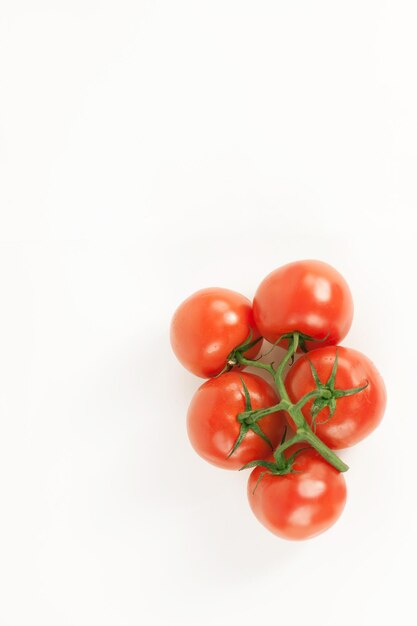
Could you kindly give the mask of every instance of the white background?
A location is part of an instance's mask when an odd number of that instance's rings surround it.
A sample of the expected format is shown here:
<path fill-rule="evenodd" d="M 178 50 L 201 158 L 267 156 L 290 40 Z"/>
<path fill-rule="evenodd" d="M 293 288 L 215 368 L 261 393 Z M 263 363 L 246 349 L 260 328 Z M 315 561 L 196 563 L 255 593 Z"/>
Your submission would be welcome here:
<path fill-rule="evenodd" d="M 0 626 L 92 626 L 262 624 L 366 625 L 397 620 L 401 609 L 408 625 L 416 622 L 414 569 L 417 549 L 415 367 L 416 324 L 417 94 L 417 9 L 414 0 L 293 1 L 115 0 L 28 1 L 0 0 Z M 223 472 L 203 463 L 191 450 L 185 433 L 185 414 L 192 393 L 201 382 L 181 368 L 169 350 L 168 331 L 171 314 L 182 299 L 200 287 L 220 285 L 252 296 L 260 280 L 276 266 L 300 258 L 319 258 L 336 266 L 350 283 L 356 308 L 353 326 L 345 344 L 362 350 L 375 361 L 386 381 L 390 401 L 383 424 L 371 438 L 343 455 L 352 466 L 347 476 L 349 497 L 343 517 L 329 532 L 310 542 L 290 543 L 279 540 L 258 524 L 247 506 L 244 474 Z"/>

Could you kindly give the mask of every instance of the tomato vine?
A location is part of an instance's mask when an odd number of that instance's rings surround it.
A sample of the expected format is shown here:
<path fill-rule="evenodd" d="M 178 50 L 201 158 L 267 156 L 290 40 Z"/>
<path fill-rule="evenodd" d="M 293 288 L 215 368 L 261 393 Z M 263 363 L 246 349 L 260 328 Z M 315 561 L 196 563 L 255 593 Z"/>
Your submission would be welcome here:
<path fill-rule="evenodd" d="M 243 366 L 250 366 L 267 371 L 271 376 L 276 387 L 281 402 L 268 408 L 253 410 L 250 404 L 250 398 L 245 384 L 242 378 L 243 391 L 245 396 L 245 411 L 239 414 L 236 419 L 241 423 L 239 435 L 229 455 L 230 456 L 236 451 L 249 429 L 265 439 L 264 435 L 257 422 L 267 415 L 279 411 L 287 411 L 296 426 L 296 432 L 290 439 L 282 441 L 272 454 L 275 461 L 255 460 L 243 466 L 242 469 L 258 466 L 264 467 L 271 473 L 281 475 L 291 472 L 295 456 L 291 455 L 287 460 L 284 456 L 284 452 L 294 444 L 304 442 L 310 445 L 328 462 L 340 472 L 348 471 L 348 465 L 317 436 L 303 415 L 301 409 L 309 401 L 314 399 L 312 414 L 314 419 L 319 411 L 326 406 L 330 406 L 330 420 L 335 409 L 337 400 L 342 397 L 353 395 L 362 391 L 367 387 L 367 383 L 359 387 L 348 389 L 335 389 L 335 380 L 337 369 L 337 356 L 336 356 L 330 377 L 324 385 L 311 363 L 312 373 L 316 385 L 316 389 L 306 394 L 295 403 L 291 402 L 284 381 L 284 372 L 287 365 L 292 362 L 301 341 L 315 341 L 312 337 L 294 331 L 281 336 L 274 344 L 278 344 L 286 338 L 289 342 L 286 353 L 276 368 L 272 364 L 263 362 L 259 359 L 253 360 L 244 356 L 244 352 L 258 341 L 252 342 L 251 338 L 252 332 L 244 343 L 234 349 L 227 360 L 227 369 Z"/>

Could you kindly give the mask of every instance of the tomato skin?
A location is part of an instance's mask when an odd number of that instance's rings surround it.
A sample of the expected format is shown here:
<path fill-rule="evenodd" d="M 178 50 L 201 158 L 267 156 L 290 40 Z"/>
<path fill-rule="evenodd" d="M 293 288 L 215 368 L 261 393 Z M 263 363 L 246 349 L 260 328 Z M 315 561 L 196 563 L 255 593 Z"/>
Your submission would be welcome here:
<path fill-rule="evenodd" d="M 262 336 L 273 344 L 282 334 L 297 331 L 321 340 L 327 336 L 320 346 L 332 345 L 340 342 L 349 330 L 353 316 L 353 301 L 348 285 L 342 276 L 331 266 L 323 262 L 314 260 L 305 260 L 287 264 L 270 273 L 260 284 L 255 295 L 253 307 L 255 321 Z M 307 349 L 317 348 L 317 343 L 306 342 Z"/>
<path fill-rule="evenodd" d="M 185 368 L 200 377 L 209 378 L 218 375 L 224 367 L 228 356 L 233 349 L 244 342 L 248 337 L 251 330 L 253 340 L 260 336 L 254 320 L 251 302 L 244 296 L 231 290 L 219 288 L 209 288 L 198 291 L 185 300 L 175 311 L 171 324 L 171 345 L 176 356 Z M 259 353 L 261 341 L 245 353 L 246 358 L 253 358 Z"/>
<path fill-rule="evenodd" d="M 335 413 L 328 422 L 329 408 L 325 407 L 316 417 L 316 434 L 329 448 L 338 449 L 349 447 L 359 442 L 371 433 L 378 425 L 382 419 L 386 404 L 386 392 L 383 380 L 373 363 L 364 355 L 358 351 L 343 347 L 331 346 L 314 350 L 303 356 L 292 366 L 286 378 L 285 384 L 291 400 L 295 402 L 307 393 L 316 388 L 312 375 L 309 360 L 315 367 L 322 383 L 326 383 L 330 375 L 337 351 L 338 357 L 338 364 L 334 386 L 338 389 L 347 389 L 361 386 L 369 382 L 367 388 L 354 395 L 337 399 Z M 312 423 L 311 412 L 312 401 L 303 406 L 303 414 L 310 425 Z M 288 420 L 291 426 L 291 420 L 288 415 Z"/>
<path fill-rule="evenodd" d="M 346 485 L 344 476 L 329 464 L 311 447 L 299 453 L 292 468 L 297 472 L 282 476 L 266 473 L 256 487 L 259 476 L 266 468 L 256 467 L 249 476 L 247 493 L 251 508 L 258 520 L 271 532 L 283 538 L 291 540 L 304 540 L 315 536 L 331 527 L 342 513 L 346 500 Z"/>
<path fill-rule="evenodd" d="M 237 415 L 245 410 L 245 400 L 241 377 L 249 390 L 253 410 L 276 405 L 279 400 L 274 390 L 265 380 L 254 374 L 231 371 L 223 374 L 218 378 L 211 379 L 202 384 L 193 396 L 187 415 L 187 428 L 190 441 L 196 452 L 207 461 L 219 467 L 236 470 L 252 460 L 263 459 L 271 454 L 271 448 L 260 436 L 249 430 L 237 450 L 228 458 L 230 452 L 240 432 L 240 423 L 237 419 Z M 281 440 L 285 426 L 285 415 L 280 412 L 264 416 L 257 423 L 270 440 L 275 448 Z"/>

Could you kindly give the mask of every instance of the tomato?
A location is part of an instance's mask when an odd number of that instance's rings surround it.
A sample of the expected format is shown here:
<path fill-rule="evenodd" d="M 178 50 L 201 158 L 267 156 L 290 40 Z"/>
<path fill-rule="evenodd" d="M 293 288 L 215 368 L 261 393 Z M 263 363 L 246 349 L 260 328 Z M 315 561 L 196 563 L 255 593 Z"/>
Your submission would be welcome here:
<path fill-rule="evenodd" d="M 344 476 L 329 464 L 311 447 L 299 453 L 294 462 L 293 468 L 296 472 L 283 475 L 275 475 L 267 473 L 259 480 L 261 474 L 266 469 L 258 466 L 251 472 L 248 482 L 248 497 L 251 508 L 258 520 L 271 532 L 285 539 L 300 540 L 315 536 L 332 526 L 339 517 L 344 507 L 346 499 L 346 485 Z"/>
<path fill-rule="evenodd" d="M 351 446 L 362 440 L 374 430 L 382 419 L 386 404 L 386 393 L 384 383 L 379 373 L 371 361 L 364 355 L 358 351 L 343 347 L 331 346 L 314 350 L 303 356 L 291 367 L 285 381 L 286 387 L 291 400 L 295 402 L 307 393 L 316 388 L 311 368 L 310 361 L 316 370 L 320 381 L 325 384 L 331 374 L 337 352 L 338 359 L 335 380 L 335 389 L 349 389 L 362 386 L 368 383 L 367 387 L 354 395 L 337 398 L 334 415 L 329 420 L 330 410 L 327 405 L 317 414 L 315 419 L 317 436 L 328 446 L 334 449 L 338 449 Z M 313 401 L 309 401 L 303 408 L 303 413 L 308 423 L 312 424 L 311 408 Z"/>
<path fill-rule="evenodd" d="M 213 377 L 220 373 L 225 366 L 228 356 L 234 348 L 246 341 L 252 331 L 252 340 L 260 336 L 253 317 L 251 302 L 241 294 L 227 289 L 217 288 L 207 288 L 193 294 L 180 305 L 174 314 L 171 325 L 171 343 L 175 354 L 180 362 L 189 370 L 198 376 L 205 378 Z M 254 358 L 258 353 L 262 342 L 260 342 L 244 353 L 247 358 Z"/>
<path fill-rule="evenodd" d="M 260 284 L 255 295 L 253 307 L 255 321 L 262 336 L 273 344 L 282 334 L 297 331 L 318 339 L 326 338 L 319 346 L 336 344 L 346 335 L 351 325 L 353 314 L 353 302 L 349 288 L 343 277 L 332 266 L 320 261 L 306 260 L 287 264 L 270 273 Z M 316 348 L 318 343 L 306 342 L 306 348 Z"/>
<path fill-rule="evenodd" d="M 274 390 L 265 380 L 254 374 L 231 371 L 223 374 L 218 378 L 211 379 L 202 384 L 193 397 L 187 414 L 187 428 L 190 441 L 197 453 L 212 464 L 227 469 L 239 469 L 245 464 L 253 460 L 262 459 L 271 454 L 271 448 L 265 440 L 251 430 L 247 432 L 239 447 L 228 457 L 239 435 L 241 425 L 237 418 L 238 414 L 245 411 L 245 396 L 242 378 L 249 393 L 252 409 L 266 408 L 277 404 L 279 400 Z M 257 423 L 275 449 L 281 440 L 285 426 L 285 416 L 280 412 L 264 416 Z"/>

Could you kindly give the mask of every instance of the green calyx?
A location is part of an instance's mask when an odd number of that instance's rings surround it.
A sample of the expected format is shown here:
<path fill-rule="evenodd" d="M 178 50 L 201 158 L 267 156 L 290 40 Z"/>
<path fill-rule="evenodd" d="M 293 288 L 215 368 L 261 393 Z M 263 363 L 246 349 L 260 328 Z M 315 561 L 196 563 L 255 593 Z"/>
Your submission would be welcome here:
<path fill-rule="evenodd" d="M 239 365 L 240 361 L 239 362 L 240 357 L 258 343 L 263 340 L 262 336 L 252 341 L 253 333 L 252 329 L 250 328 L 248 338 L 244 342 L 233 349 L 230 353 L 227 358 L 226 363 L 222 370 L 216 377 L 220 376 L 224 373 L 230 371 L 234 366 Z"/>
<path fill-rule="evenodd" d="M 242 442 L 249 430 L 251 430 L 265 441 L 269 447 L 273 450 L 273 445 L 265 433 L 261 429 L 257 422 L 263 415 L 273 412 L 269 409 L 258 411 L 252 409 L 252 406 L 249 391 L 243 377 L 240 377 L 241 379 L 245 401 L 245 411 L 237 416 L 238 421 L 241 423 L 239 434 L 228 456 L 228 458 L 235 452 Z"/>
<path fill-rule="evenodd" d="M 330 375 L 326 383 L 321 382 L 314 364 L 309 360 L 311 370 L 318 394 L 311 407 L 311 415 L 314 428 L 319 424 L 324 424 L 332 418 L 336 409 L 337 400 L 342 397 L 352 396 L 362 391 L 368 386 L 368 382 L 361 386 L 349 389 L 335 389 L 335 381 L 338 365 L 338 351 L 336 347 L 336 352 L 334 361 Z M 316 417 L 325 407 L 329 407 L 329 415 L 324 421 L 318 422 Z"/>
<path fill-rule="evenodd" d="M 273 457 L 274 461 L 256 460 L 248 463 L 241 468 L 241 470 L 250 468 L 259 467 L 266 468 L 260 474 L 254 488 L 253 492 L 254 494 L 261 480 L 266 474 L 270 474 L 274 476 L 282 476 L 298 472 L 292 467 L 297 456 L 307 448 L 301 448 L 297 450 L 287 458 L 283 455 L 284 450 L 294 443 L 294 437 L 285 442 L 287 429 L 285 429 L 281 443 L 274 453 Z"/>
<path fill-rule="evenodd" d="M 307 341 L 317 343 L 321 343 L 325 341 L 329 337 L 330 333 L 328 332 L 324 338 L 318 339 L 314 337 L 301 333 L 299 333 L 299 346 L 301 350 L 305 353 L 309 351 L 308 350 L 306 344 Z"/>

